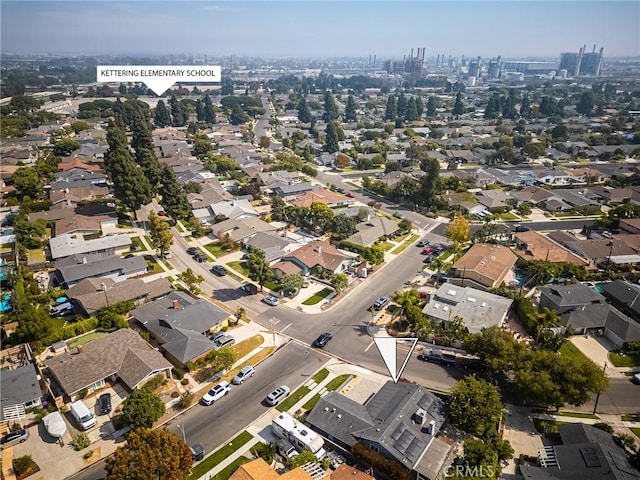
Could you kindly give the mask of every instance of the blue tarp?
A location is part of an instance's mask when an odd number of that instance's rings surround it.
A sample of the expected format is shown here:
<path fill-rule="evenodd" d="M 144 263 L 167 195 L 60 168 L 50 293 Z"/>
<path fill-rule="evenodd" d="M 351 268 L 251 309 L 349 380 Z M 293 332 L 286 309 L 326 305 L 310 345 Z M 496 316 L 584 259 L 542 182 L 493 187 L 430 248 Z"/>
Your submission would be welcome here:
<path fill-rule="evenodd" d="M 51 308 L 51 313 L 53 314 L 57 314 L 67 310 L 71 310 L 75 307 L 71 304 L 72 303 L 66 302 Z"/>
<path fill-rule="evenodd" d="M 61 304 L 69 301 L 67 297 L 60 297 L 55 300 L 57 302 L 55 303 Z"/>

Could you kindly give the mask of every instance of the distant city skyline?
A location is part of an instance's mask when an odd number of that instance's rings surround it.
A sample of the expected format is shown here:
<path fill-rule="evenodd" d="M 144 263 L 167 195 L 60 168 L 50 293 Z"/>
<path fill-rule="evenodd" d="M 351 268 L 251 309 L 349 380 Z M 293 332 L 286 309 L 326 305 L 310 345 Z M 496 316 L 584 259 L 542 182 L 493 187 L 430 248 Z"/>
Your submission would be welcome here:
<path fill-rule="evenodd" d="M 1 21 L 2 52 L 22 54 L 133 55 L 204 54 L 214 57 L 234 55 L 273 58 L 299 58 L 356 57 L 401 58 L 413 49 L 425 48 L 427 58 L 443 55 L 475 57 L 558 57 L 563 52 L 577 52 L 585 43 L 589 52 L 595 44 L 604 48 L 604 57 L 640 56 L 640 1 L 436 1 L 414 2 L 394 1 L 308 2 L 271 1 L 245 2 L 198 1 L 194 2 L 152 1 L 107 2 L 103 1 L 2 1 Z"/>

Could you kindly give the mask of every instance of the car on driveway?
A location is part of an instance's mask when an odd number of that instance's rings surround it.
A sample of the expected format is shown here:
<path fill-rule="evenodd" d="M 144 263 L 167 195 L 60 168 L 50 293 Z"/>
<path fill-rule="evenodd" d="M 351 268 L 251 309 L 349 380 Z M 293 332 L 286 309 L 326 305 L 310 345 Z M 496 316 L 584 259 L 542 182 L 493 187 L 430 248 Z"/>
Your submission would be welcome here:
<path fill-rule="evenodd" d="M 323 333 L 314 341 L 313 346 L 320 348 L 323 348 L 332 338 L 332 334 L 328 332 L 324 332 L 326 333 Z"/>
<path fill-rule="evenodd" d="M 267 296 L 262 299 L 263 302 L 271 306 L 277 306 L 279 302 L 277 298 L 273 296 Z"/>
<path fill-rule="evenodd" d="M 255 374 L 255 370 L 253 366 L 249 365 L 242 368 L 234 378 L 233 376 L 232 383 L 235 385 L 239 385 L 249 378 L 250 378 Z"/>
<path fill-rule="evenodd" d="M 219 399 L 223 397 L 229 393 L 231 389 L 229 382 L 223 381 L 213 387 L 201 398 L 200 403 L 203 405 L 207 406 L 212 404 Z"/>
<path fill-rule="evenodd" d="M 267 396 L 265 400 L 268 405 L 272 406 L 276 406 L 290 394 L 290 389 L 287 385 L 283 385 L 278 387 Z"/>
<path fill-rule="evenodd" d="M 25 429 L 21 429 L 9 433 L 0 438 L 0 449 L 4 449 L 17 444 L 25 442 L 29 437 L 29 431 Z"/>
<path fill-rule="evenodd" d="M 198 251 L 196 247 L 190 247 L 185 251 L 190 255 L 194 255 L 199 252 Z"/>
<path fill-rule="evenodd" d="M 215 333 L 209 337 L 209 340 L 215 342 L 226 335 L 224 332 L 217 332 Z"/>
<path fill-rule="evenodd" d="M 111 394 L 109 393 L 105 393 L 101 395 L 100 394 L 99 400 L 100 410 L 102 414 L 109 414 L 112 410 Z"/>
<path fill-rule="evenodd" d="M 223 265 L 215 265 L 211 268 L 211 272 L 219 276 L 225 276 L 227 275 L 227 271 Z"/>

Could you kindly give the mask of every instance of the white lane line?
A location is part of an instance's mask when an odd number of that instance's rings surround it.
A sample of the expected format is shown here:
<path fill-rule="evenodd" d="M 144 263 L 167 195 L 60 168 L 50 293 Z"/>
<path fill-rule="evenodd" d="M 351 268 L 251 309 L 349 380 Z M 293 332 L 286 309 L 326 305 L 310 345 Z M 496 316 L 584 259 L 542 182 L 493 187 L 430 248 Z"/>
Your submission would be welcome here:
<path fill-rule="evenodd" d="M 290 323 L 286 326 L 281 330 L 280 329 L 280 333 L 285 333 L 283 332 L 293 324 L 291 323 Z"/>
<path fill-rule="evenodd" d="M 373 340 L 365 349 L 364 351 L 367 352 L 375 343 Z"/>

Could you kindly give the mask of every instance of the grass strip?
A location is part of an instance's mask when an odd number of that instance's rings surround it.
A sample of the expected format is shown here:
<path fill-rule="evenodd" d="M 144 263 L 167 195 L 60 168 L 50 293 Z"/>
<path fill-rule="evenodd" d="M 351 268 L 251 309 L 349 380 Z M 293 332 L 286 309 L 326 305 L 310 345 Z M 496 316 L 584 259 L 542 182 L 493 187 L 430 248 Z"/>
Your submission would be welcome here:
<path fill-rule="evenodd" d="M 213 480 L 228 480 L 235 472 L 240 466 L 251 461 L 251 460 L 243 456 L 239 457 L 217 474 L 213 478 Z"/>
<path fill-rule="evenodd" d="M 348 378 L 353 376 L 349 374 L 343 374 L 331 380 L 325 387 L 327 391 L 334 391 L 341 387 Z"/>
<path fill-rule="evenodd" d="M 305 403 L 302 408 L 307 411 L 309 411 L 313 409 L 321 397 L 321 395 L 319 394 L 315 394 L 312 398 Z"/>
<path fill-rule="evenodd" d="M 254 437 L 249 432 L 244 431 L 229 442 L 212 454 L 193 467 L 190 474 L 187 476 L 187 480 L 196 480 L 205 475 L 210 470 L 234 453 L 251 440 Z"/>
<path fill-rule="evenodd" d="M 325 368 L 323 368 L 315 374 L 313 375 L 312 380 L 317 384 L 321 383 L 329 374 L 329 371 Z"/>
<path fill-rule="evenodd" d="M 232 348 L 236 354 L 236 358 L 240 359 L 254 350 L 264 343 L 264 338 L 260 335 L 255 335 L 255 336 L 240 342 L 232 347 Z"/>
<path fill-rule="evenodd" d="M 292 394 L 276 407 L 277 411 L 284 412 L 291 408 L 310 392 L 309 387 L 303 386 L 299 388 Z"/>
<path fill-rule="evenodd" d="M 303 302 L 301 303 L 304 305 L 310 306 L 318 303 L 331 294 L 332 290 L 331 288 L 326 287 Z"/>
<path fill-rule="evenodd" d="M 419 235 L 415 234 L 405 241 L 399 246 L 390 253 L 394 254 L 398 254 L 405 250 L 408 246 L 412 245 L 419 237 Z"/>

